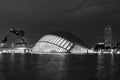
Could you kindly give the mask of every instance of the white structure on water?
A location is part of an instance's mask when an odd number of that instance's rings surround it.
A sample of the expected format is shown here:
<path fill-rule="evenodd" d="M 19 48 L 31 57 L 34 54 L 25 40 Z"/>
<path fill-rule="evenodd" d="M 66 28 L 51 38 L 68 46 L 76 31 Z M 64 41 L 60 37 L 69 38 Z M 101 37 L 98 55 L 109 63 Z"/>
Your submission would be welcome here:
<path fill-rule="evenodd" d="M 67 32 L 61 32 L 61 35 L 59 32 L 59 34 L 55 32 L 56 33 L 52 33 L 51 35 L 51 33 L 44 36 L 35 44 L 32 50 L 33 53 L 41 54 L 42 52 L 42 54 L 45 53 L 87 53 L 89 49 L 83 46 L 76 42 L 80 41 L 79 40 L 78 41 L 76 37 L 72 35 Z M 64 37 L 61 37 L 62 36 Z M 82 44 L 82 41 L 81 42 Z"/>

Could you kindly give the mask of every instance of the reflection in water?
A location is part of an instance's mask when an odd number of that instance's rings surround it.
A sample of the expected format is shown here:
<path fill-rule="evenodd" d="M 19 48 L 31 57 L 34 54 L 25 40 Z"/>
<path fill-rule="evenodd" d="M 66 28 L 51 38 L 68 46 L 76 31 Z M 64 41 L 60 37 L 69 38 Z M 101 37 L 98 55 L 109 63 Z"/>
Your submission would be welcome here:
<path fill-rule="evenodd" d="M 1 71 L 2 71 L 3 66 L 1 64 L 0 66 L 0 80 L 5 80 L 5 77 Z M 0 56 L 0 64 L 4 63 L 2 61 L 3 58 L 1 53 Z"/>
<path fill-rule="evenodd" d="M 115 68 L 114 55 L 98 55 L 98 60 L 97 71 L 97 75 L 96 75 L 98 79 L 99 80 L 114 80 L 115 78 L 114 73 L 115 75 Z"/>
<path fill-rule="evenodd" d="M 98 54 L 92 55 L 71 55 L 47 54 L 37 55 L 27 54 L 0 54 L 0 80 L 120 80 L 119 76 L 120 70 L 120 55 L 111 55 L 107 54 L 103 55 L 96 55 Z"/>
<path fill-rule="evenodd" d="M 65 58 L 64 54 L 63 56 L 57 55 L 53 55 L 52 57 L 51 55 L 50 61 L 49 61 L 47 65 L 46 63 L 45 69 L 49 71 L 47 72 L 51 72 L 49 73 L 54 75 L 54 76 L 53 80 L 63 80 L 64 76 L 65 78 L 65 72 L 66 74 L 65 70 L 66 72 L 65 66 L 64 59 L 65 61 L 64 57 Z"/>
<path fill-rule="evenodd" d="M 65 63 L 64 59 L 65 61 L 65 55 L 30 55 L 24 54 L 26 55 L 16 54 L 2 54 L 0 58 L 0 80 L 65 80 L 62 78 L 64 78 L 66 73 Z"/>
<path fill-rule="evenodd" d="M 65 56 L 63 55 L 54 55 L 56 54 L 50 55 L 52 54 L 48 55 L 49 54 L 45 55 L 33 55 L 31 56 L 31 60 L 29 64 L 27 61 L 25 65 L 29 67 L 30 65 L 32 67 L 31 70 L 28 70 L 25 72 L 29 73 L 27 72 L 32 73 L 30 75 L 34 77 L 31 77 L 31 80 L 34 80 L 32 79 L 37 80 L 49 80 L 47 79 L 52 80 L 64 80 L 61 78 L 64 78 L 65 74 L 65 70 L 66 72 L 64 62 L 65 58 L 64 60 Z"/>

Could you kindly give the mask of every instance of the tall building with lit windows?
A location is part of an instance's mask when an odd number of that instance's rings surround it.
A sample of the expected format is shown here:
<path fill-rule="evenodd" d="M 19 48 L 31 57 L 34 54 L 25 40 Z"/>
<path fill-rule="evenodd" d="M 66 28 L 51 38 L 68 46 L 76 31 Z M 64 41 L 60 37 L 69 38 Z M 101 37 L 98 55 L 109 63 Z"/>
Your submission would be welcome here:
<path fill-rule="evenodd" d="M 56 32 L 52 32 L 45 35 L 35 44 L 32 51 L 34 52 L 32 53 L 41 53 L 39 54 L 44 53 L 60 53 L 58 52 L 63 53 L 82 53 L 87 52 L 88 48 L 85 47 L 85 44 L 82 40 L 71 33 L 64 31 L 54 31 Z"/>
<path fill-rule="evenodd" d="M 105 30 L 105 36 L 104 34 L 105 42 L 105 46 L 111 46 L 112 40 L 112 30 L 110 26 L 108 27 L 106 27 Z"/>

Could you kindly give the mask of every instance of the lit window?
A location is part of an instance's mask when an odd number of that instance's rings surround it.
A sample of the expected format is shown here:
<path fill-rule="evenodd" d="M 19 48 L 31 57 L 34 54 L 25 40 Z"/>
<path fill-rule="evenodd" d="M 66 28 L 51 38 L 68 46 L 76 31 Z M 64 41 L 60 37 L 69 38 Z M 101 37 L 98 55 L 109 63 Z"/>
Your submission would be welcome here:
<path fill-rule="evenodd" d="M 64 40 L 64 42 L 59 46 L 63 47 L 63 46 L 66 42 L 68 40 Z"/>
<path fill-rule="evenodd" d="M 61 40 L 60 36 L 59 39 L 54 43 L 57 44 L 59 44 L 57 43 Z"/>
<path fill-rule="evenodd" d="M 53 43 L 57 42 L 55 41 L 60 37 L 55 36 L 57 37 L 51 42 Z"/>
<path fill-rule="evenodd" d="M 71 42 L 66 42 L 64 46 L 65 49 L 69 44 Z"/>
<path fill-rule="evenodd" d="M 58 44 L 59 45 L 63 42 L 64 38 L 63 40 L 62 37 Z"/>

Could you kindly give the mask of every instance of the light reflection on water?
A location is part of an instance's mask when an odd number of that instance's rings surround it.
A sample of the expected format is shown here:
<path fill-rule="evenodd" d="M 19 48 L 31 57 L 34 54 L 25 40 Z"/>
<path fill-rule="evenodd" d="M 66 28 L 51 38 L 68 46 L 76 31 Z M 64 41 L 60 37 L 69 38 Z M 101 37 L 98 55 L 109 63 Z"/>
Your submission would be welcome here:
<path fill-rule="evenodd" d="M 108 55 L 110 54 L 106 55 L 98 55 L 98 57 L 97 64 L 98 62 L 97 67 L 97 75 L 96 75 L 98 79 L 99 80 L 115 80 L 115 74 L 116 70 L 114 58 L 114 55 Z"/>
<path fill-rule="evenodd" d="M 65 71 L 64 59 L 65 60 L 64 58 L 66 57 L 59 55 L 45 55 L 47 56 L 42 55 L 42 58 L 38 58 L 38 62 L 37 63 L 39 66 L 36 66 L 36 69 L 40 72 L 38 72 L 40 76 L 41 74 L 40 79 L 42 75 L 43 77 L 41 78 L 48 80 L 46 79 L 53 80 L 63 80 L 64 77 L 66 72 Z M 43 65 L 45 66 L 40 66 L 42 65 Z M 49 59 L 46 59 L 47 58 Z"/>
<path fill-rule="evenodd" d="M 54 54 L 55 55 L 49 54 L 44 54 L 40 55 L 36 54 L 23 54 L 25 55 L 19 54 L 0 54 L 0 80 L 118 80 L 120 79 L 119 74 L 120 60 L 120 56 L 118 55 L 108 55 L 110 54 L 100 55 L 95 54 L 93 55 L 86 55 L 88 54 L 82 55 L 63 55 L 65 54 L 60 55 Z"/>

